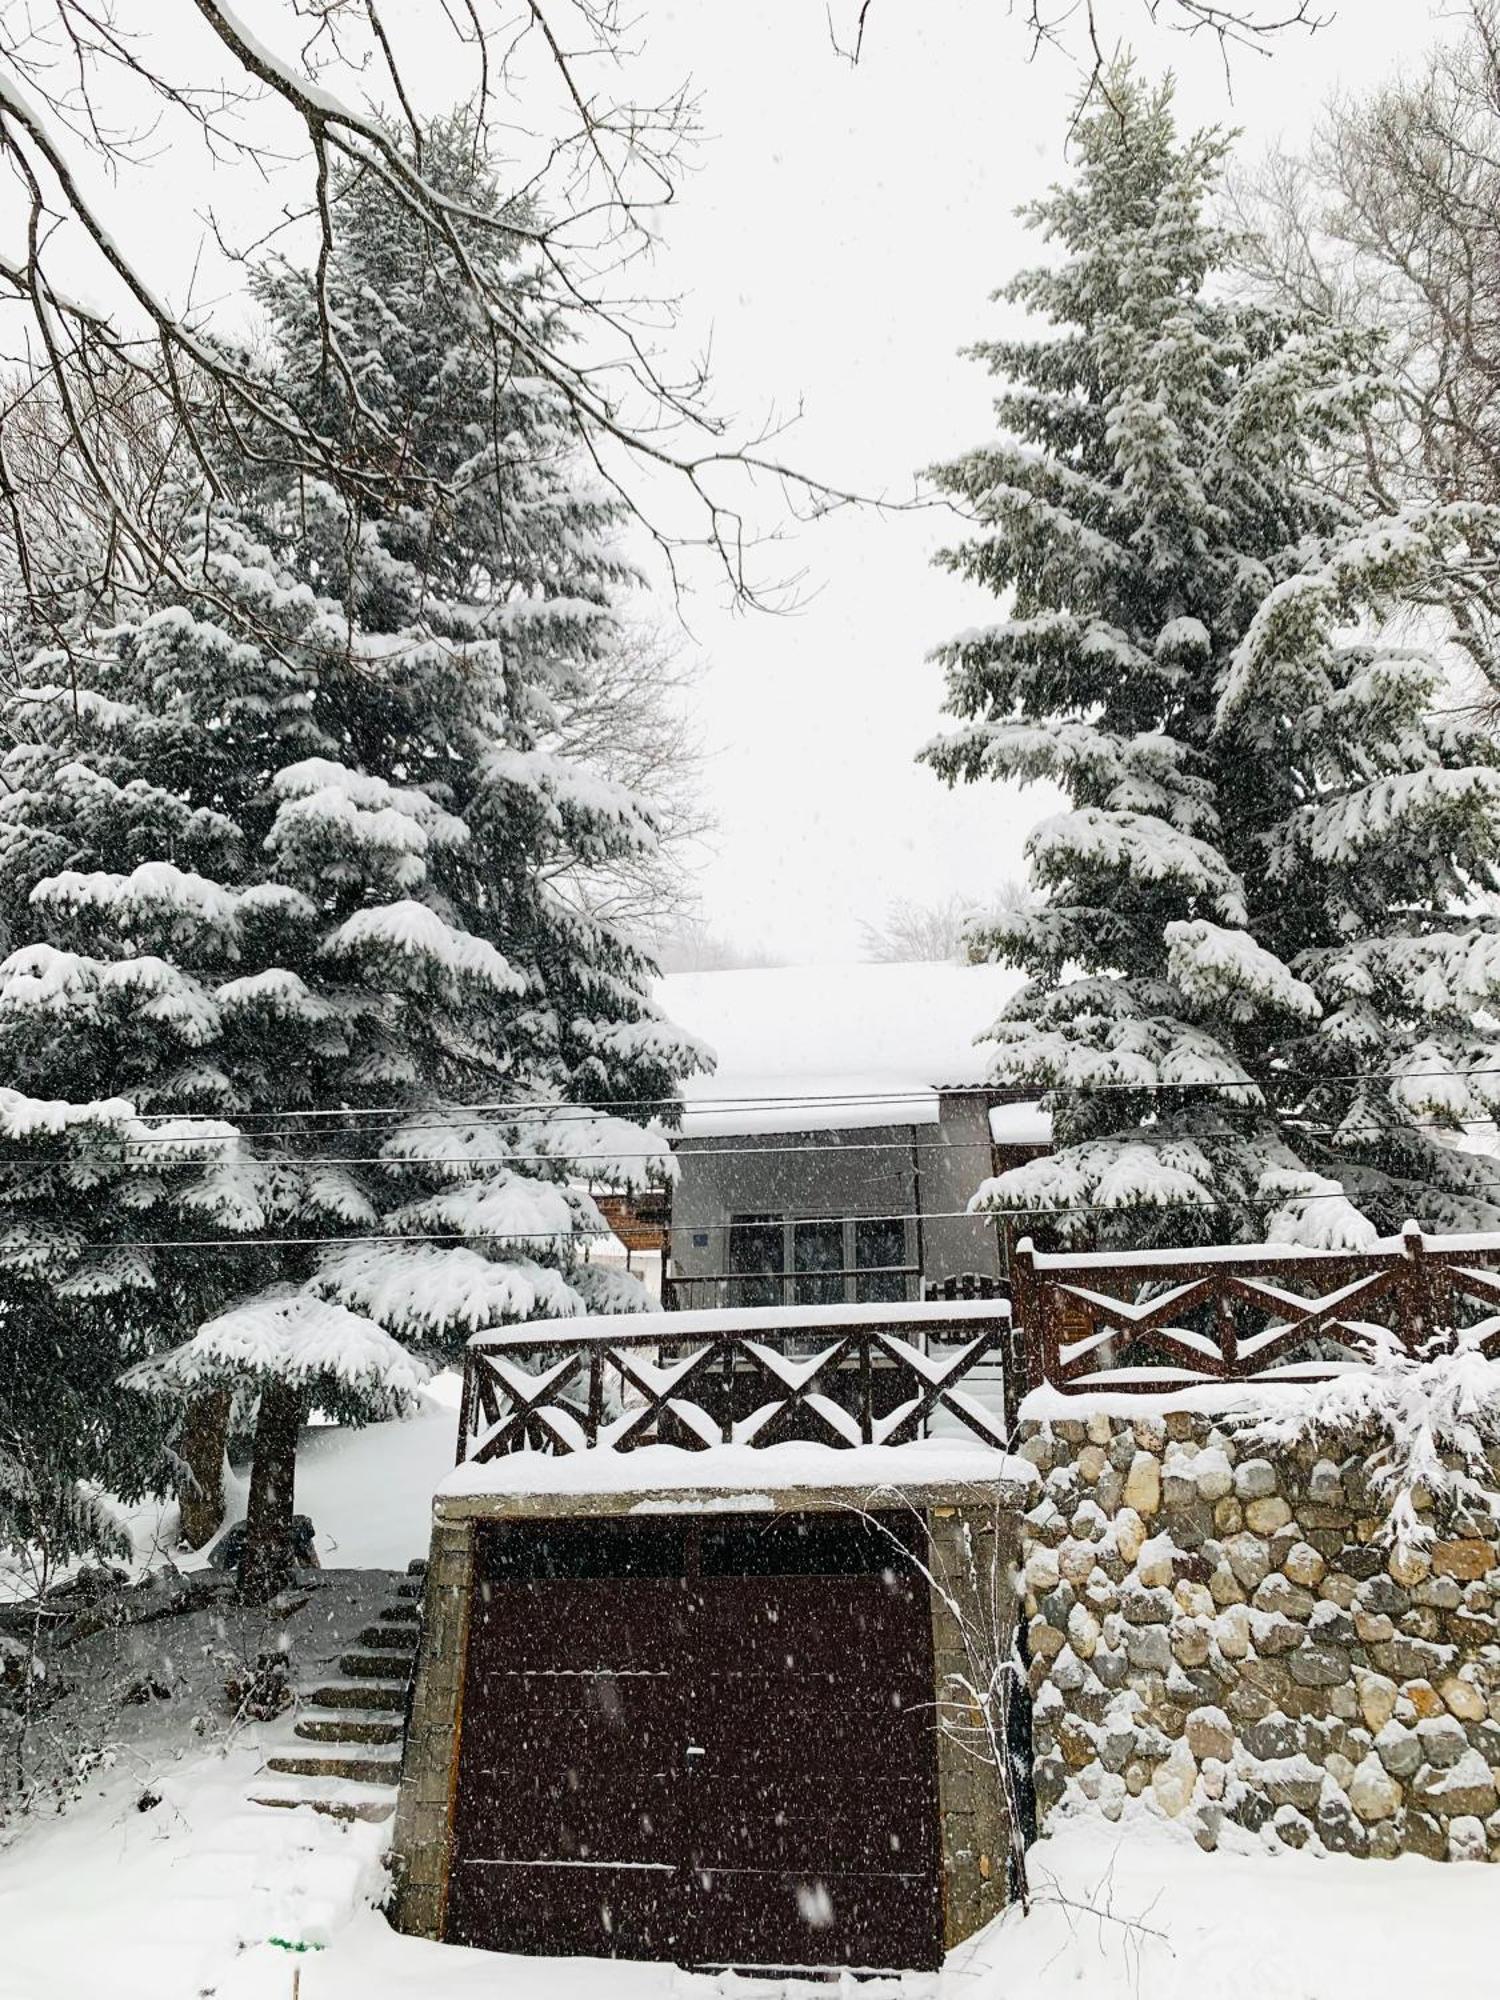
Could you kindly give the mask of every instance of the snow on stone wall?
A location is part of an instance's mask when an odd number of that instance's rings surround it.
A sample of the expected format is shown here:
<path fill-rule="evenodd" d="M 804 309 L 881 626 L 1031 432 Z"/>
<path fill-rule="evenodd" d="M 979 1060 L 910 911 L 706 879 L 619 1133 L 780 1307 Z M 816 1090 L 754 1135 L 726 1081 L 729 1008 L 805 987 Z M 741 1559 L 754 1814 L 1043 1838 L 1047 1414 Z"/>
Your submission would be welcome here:
<path fill-rule="evenodd" d="M 1387 1546 L 1364 1473 L 1375 1440 L 1356 1437 L 1267 1456 L 1201 1412 L 1131 1417 L 1119 1414 L 1023 1423 L 1021 1452 L 1043 1475 L 1043 1496 L 1025 1517 L 1021 1556 L 1030 1646 L 1038 1802 L 1044 1816 L 1084 1805 L 1114 1820 L 1142 1809 L 1183 1822 L 1208 1849 L 1233 1825 L 1274 1844 L 1368 1855 L 1500 1860 L 1500 1560 L 1493 1521 L 1461 1516 L 1438 1522 L 1428 1548 L 1408 1555 Z"/>

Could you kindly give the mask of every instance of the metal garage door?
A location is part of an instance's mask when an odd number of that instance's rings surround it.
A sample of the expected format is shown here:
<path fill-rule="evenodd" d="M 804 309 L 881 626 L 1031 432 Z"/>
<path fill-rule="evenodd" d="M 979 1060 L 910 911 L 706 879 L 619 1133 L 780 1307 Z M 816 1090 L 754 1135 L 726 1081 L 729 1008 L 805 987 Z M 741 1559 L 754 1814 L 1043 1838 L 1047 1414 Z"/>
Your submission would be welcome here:
<path fill-rule="evenodd" d="M 910 1518 L 801 1515 L 580 1523 L 507 1523 L 480 1531 L 467 1662 L 447 1937 L 502 1950 L 664 1958 L 705 1966 L 935 1966 L 941 1951 L 940 1855 L 928 1586 L 893 1539 L 910 1533 Z"/>

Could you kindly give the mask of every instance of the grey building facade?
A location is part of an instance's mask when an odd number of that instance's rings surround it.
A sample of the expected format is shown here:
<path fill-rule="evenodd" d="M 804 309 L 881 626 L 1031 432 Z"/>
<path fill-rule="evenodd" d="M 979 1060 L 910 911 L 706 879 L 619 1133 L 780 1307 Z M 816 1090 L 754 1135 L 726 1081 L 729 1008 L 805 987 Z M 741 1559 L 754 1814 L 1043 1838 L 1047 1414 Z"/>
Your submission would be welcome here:
<path fill-rule="evenodd" d="M 670 1198 L 663 1264 L 663 1305 L 686 1308 L 915 1301 L 970 1278 L 994 1285 L 1004 1279 L 1008 1245 L 994 1216 L 969 1216 L 966 1205 L 985 1178 L 1048 1150 L 1046 1116 L 1025 1101 L 1025 1092 L 967 1086 L 935 1089 L 910 1122 L 841 1125 L 833 1129 L 688 1133 L 673 1142 L 680 1173 Z M 992 1114 L 1003 1105 L 1006 1115 L 997 1140 Z"/>

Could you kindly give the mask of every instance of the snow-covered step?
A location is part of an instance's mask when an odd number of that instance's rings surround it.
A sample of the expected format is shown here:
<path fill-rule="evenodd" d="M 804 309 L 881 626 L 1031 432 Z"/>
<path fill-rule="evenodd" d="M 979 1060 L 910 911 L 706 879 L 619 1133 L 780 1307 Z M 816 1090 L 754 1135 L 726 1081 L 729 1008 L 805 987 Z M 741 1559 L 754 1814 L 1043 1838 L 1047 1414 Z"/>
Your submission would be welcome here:
<path fill-rule="evenodd" d="M 394 1711 L 388 1713 L 366 1712 L 356 1709 L 303 1710 L 299 1715 L 293 1733 L 304 1741 L 355 1744 L 399 1744 L 404 1733 L 402 1717 Z"/>
<path fill-rule="evenodd" d="M 399 1781 L 402 1754 L 401 1745 L 387 1746 L 331 1746 L 321 1749 L 310 1746 L 306 1752 L 292 1750 L 275 1752 L 266 1759 L 266 1770 L 282 1775 L 322 1780 L 347 1780 L 365 1784 L 393 1784 Z"/>
<path fill-rule="evenodd" d="M 402 1602 L 384 1609 L 380 1615 L 380 1623 L 385 1624 L 407 1626 L 416 1626 L 420 1624 L 422 1613 L 420 1603 Z"/>
<path fill-rule="evenodd" d="M 409 1654 L 416 1650 L 420 1630 L 416 1624 L 378 1622 L 362 1629 L 358 1635 L 357 1645 L 364 1650 Z"/>
<path fill-rule="evenodd" d="M 311 1690 L 306 1698 L 318 1708 L 389 1712 L 399 1716 L 404 1714 L 407 1690 L 406 1680 L 380 1679 L 366 1676 L 359 1679 L 325 1683 Z M 383 1670 L 388 1674 L 392 1661 L 381 1662 Z"/>
<path fill-rule="evenodd" d="M 253 1804 L 278 1808 L 304 1808 L 339 1819 L 381 1822 L 394 1816 L 398 1791 L 395 1783 L 372 1784 L 331 1777 L 306 1778 L 268 1774 L 251 1788 L 248 1796 Z"/>
<path fill-rule="evenodd" d="M 411 1648 L 400 1651 L 384 1648 L 367 1648 L 361 1643 L 360 1649 L 346 1653 L 339 1659 L 339 1672 L 353 1680 L 379 1680 L 399 1689 L 398 1699 L 404 1703 L 404 1670 L 409 1661 Z"/>

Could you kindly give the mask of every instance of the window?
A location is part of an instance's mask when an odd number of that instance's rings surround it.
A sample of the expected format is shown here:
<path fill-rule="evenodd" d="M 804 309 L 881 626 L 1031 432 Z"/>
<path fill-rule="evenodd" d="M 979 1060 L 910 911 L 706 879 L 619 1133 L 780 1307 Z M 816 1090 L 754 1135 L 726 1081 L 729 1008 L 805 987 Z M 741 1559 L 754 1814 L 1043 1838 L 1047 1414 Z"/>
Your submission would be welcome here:
<path fill-rule="evenodd" d="M 782 1217 L 747 1216 L 734 1218 L 730 1227 L 728 1268 L 732 1282 L 728 1288 L 730 1304 L 747 1307 L 769 1306 L 782 1304 L 785 1224 Z"/>
<path fill-rule="evenodd" d="M 854 1298 L 861 1303 L 899 1302 L 907 1298 L 906 1275 L 900 1267 L 906 1264 L 906 1225 L 898 1219 L 872 1219 L 853 1222 Z"/>
<path fill-rule="evenodd" d="M 844 1227 L 842 1223 L 822 1221 L 792 1224 L 794 1283 L 794 1304 L 805 1305 L 841 1303 L 844 1298 Z"/>
<path fill-rule="evenodd" d="M 908 1223 L 899 1218 L 811 1219 L 755 1214 L 731 1218 L 725 1304 L 746 1307 L 786 1304 L 814 1305 L 903 1302 L 915 1293 L 913 1259 L 909 1250 Z"/>

